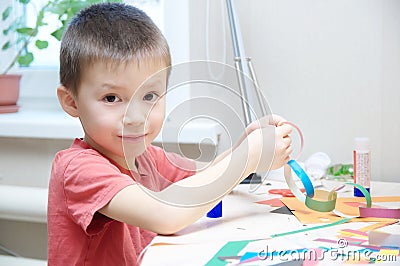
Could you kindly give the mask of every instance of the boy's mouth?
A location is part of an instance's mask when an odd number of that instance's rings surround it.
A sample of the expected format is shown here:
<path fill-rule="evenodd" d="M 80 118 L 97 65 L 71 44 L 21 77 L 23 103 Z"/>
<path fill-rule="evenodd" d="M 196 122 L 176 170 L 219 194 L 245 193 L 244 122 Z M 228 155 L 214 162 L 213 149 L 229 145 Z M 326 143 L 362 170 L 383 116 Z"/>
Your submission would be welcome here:
<path fill-rule="evenodd" d="M 147 134 L 133 134 L 131 135 L 125 134 L 121 136 L 120 136 L 124 142 L 134 143 L 143 142 Z"/>

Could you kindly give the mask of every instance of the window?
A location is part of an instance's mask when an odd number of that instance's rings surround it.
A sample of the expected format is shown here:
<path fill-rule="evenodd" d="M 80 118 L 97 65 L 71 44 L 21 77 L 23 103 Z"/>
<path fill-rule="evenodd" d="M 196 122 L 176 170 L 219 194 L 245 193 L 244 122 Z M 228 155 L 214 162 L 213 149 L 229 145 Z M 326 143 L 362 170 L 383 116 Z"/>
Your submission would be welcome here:
<path fill-rule="evenodd" d="M 18 104 L 23 107 L 46 109 L 48 108 L 61 110 L 56 95 L 56 88 L 59 84 L 58 73 L 58 60 L 59 43 L 54 39 L 50 44 L 48 49 L 35 51 L 35 60 L 30 67 L 13 69 L 11 72 L 18 73 L 22 73 L 20 98 Z M 143 10 L 150 16 L 163 32 L 170 46 L 173 63 L 185 62 L 189 61 L 189 5 L 190 1 L 184 0 L 165 1 L 163 0 L 127 0 L 124 2 L 137 6 Z M 180 102 L 187 100 L 190 96 L 189 91 L 177 95 L 173 95 L 167 98 L 167 111 Z M 34 19 L 34 10 L 22 10 L 19 15 L 26 15 L 26 19 L 30 24 Z M 10 3 L 14 3 L 15 0 L 2 0 L 0 3 L 1 10 Z M 13 57 L 12 50 L 2 54 L 0 50 L 1 58 L 9 58 Z M 40 7 L 47 0 L 31 0 L 36 6 Z M 53 30 L 50 26 L 47 30 L 47 35 Z M 3 68 L 4 61 L 0 59 L 0 67 Z M 46 35 L 46 32 L 41 33 Z"/>
<path fill-rule="evenodd" d="M 49 41 L 49 45 L 47 49 L 41 50 L 37 49 L 33 43 L 30 46 L 30 50 L 34 53 L 35 59 L 31 66 L 34 67 L 38 67 L 51 68 L 58 67 L 58 55 L 60 44 L 55 38 L 48 38 L 49 34 L 58 28 L 56 27 L 59 26 L 56 15 L 52 15 L 45 18 L 48 25 L 42 28 L 39 34 L 39 39 L 45 39 Z M 162 31 L 163 29 L 163 18 L 162 5 L 161 0 L 126 0 L 125 3 L 134 5 L 138 7 L 147 13 L 153 20 Z M 36 18 L 36 10 L 46 4 L 47 0 L 31 0 L 35 5 L 29 5 L 29 9 L 25 11 L 27 21 L 27 25 L 34 25 Z"/>
<path fill-rule="evenodd" d="M 49 47 L 43 50 L 37 49 L 34 44 L 30 44 L 30 51 L 33 52 L 35 59 L 29 67 L 16 67 L 9 72 L 12 73 L 22 73 L 23 77 L 21 81 L 21 87 L 19 105 L 23 107 L 46 109 L 60 109 L 56 95 L 55 90 L 59 83 L 58 73 L 59 63 L 59 51 L 60 43 L 54 38 L 49 38 L 49 34 L 57 28 L 58 24 L 56 15 L 46 17 L 45 20 L 48 26 L 41 28 L 40 37 L 49 41 Z M 163 32 L 164 11 L 163 13 L 163 0 L 126 0 L 125 3 L 137 6 L 148 14 Z M 32 3 L 27 10 L 16 10 L 14 16 L 25 16 L 27 25 L 32 26 L 35 22 L 37 12 L 48 0 L 31 0 Z M 14 0 L 4 0 L 0 2 L 0 10 L 9 5 L 14 3 Z M 1 52 L 1 58 L 13 58 L 13 51 Z M 3 70 L 5 60 L 1 60 L 0 66 Z"/>

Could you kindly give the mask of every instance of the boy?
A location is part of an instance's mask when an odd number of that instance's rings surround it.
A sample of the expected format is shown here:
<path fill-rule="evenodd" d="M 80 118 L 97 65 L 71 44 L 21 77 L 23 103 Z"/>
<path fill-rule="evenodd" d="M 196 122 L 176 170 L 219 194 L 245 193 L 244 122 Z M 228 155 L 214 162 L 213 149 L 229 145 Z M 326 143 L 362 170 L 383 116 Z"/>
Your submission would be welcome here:
<path fill-rule="evenodd" d="M 151 144 L 160 131 L 163 124 L 168 71 L 171 62 L 168 45 L 157 27 L 143 12 L 131 6 L 113 3 L 94 5 L 80 12 L 71 22 L 63 37 L 60 54 L 60 86 L 57 93 L 62 108 L 71 116 L 79 118 L 84 130 L 84 138 L 75 140 L 70 148 L 59 152 L 54 159 L 49 187 L 48 222 L 48 232 L 49 238 L 48 265 L 135 265 L 140 253 L 156 234 L 171 234 L 196 221 L 218 203 L 218 198 L 203 204 L 182 208 L 158 200 L 147 191 L 166 191 L 175 185 L 193 187 L 209 184 L 219 178 L 232 179 L 232 183 L 238 183 L 251 173 L 280 167 L 288 160 L 291 149 L 289 134 L 292 128 L 287 125 L 277 126 L 271 135 L 270 127 L 263 127 L 257 123 L 251 124 L 235 148 L 219 156 L 210 167 L 197 174 L 195 161 L 169 154 Z M 266 136 L 277 141 L 263 141 Z M 275 117 L 276 126 L 283 120 Z M 183 199 L 191 195 L 180 195 Z M 259 160 L 266 163 L 258 164 Z"/>

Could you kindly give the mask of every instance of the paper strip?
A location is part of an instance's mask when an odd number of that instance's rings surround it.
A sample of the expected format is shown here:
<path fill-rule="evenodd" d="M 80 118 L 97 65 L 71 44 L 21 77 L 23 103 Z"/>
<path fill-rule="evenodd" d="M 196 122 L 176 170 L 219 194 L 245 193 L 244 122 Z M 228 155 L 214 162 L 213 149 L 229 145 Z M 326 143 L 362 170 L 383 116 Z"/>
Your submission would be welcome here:
<path fill-rule="evenodd" d="M 337 195 L 336 191 L 333 190 L 330 192 L 322 190 L 315 190 L 315 198 L 310 198 L 307 194 L 306 197 L 305 203 L 307 207 L 313 210 L 320 212 L 329 212 L 335 209 Z M 324 200 L 317 200 L 318 198 Z"/>
<path fill-rule="evenodd" d="M 369 217 L 388 218 L 396 218 L 396 219 L 400 218 L 400 209 L 396 209 L 376 208 L 367 208 L 361 207 L 359 208 L 360 212 L 360 217 Z"/>
<path fill-rule="evenodd" d="M 270 235 L 272 236 L 269 236 L 273 238 L 278 237 L 288 235 L 305 232 L 308 231 L 320 229 L 328 227 L 333 226 L 344 223 L 345 223 L 351 220 L 348 218 L 344 218 L 340 220 L 335 222 L 317 226 L 312 227 L 304 228 L 298 230 L 290 231 L 282 233 Z"/>
<path fill-rule="evenodd" d="M 343 233 L 349 235 L 355 236 L 359 236 L 368 237 L 368 233 L 362 231 L 350 229 L 342 229 L 344 230 L 339 231 L 339 233 Z"/>
<path fill-rule="evenodd" d="M 292 171 L 289 165 L 285 163 L 284 168 L 284 176 L 287 184 L 290 189 L 295 196 L 298 200 L 304 203 L 306 197 L 297 186 L 294 181 L 292 177 Z"/>
<path fill-rule="evenodd" d="M 312 183 L 310 179 L 306 173 L 298 163 L 294 160 L 290 160 L 289 159 L 288 164 L 292 169 L 295 173 L 300 179 L 306 191 L 306 195 L 311 198 L 314 196 L 314 188 Z"/>
<path fill-rule="evenodd" d="M 375 224 L 369 225 L 359 229 L 359 231 L 366 232 L 381 228 L 398 222 L 398 220 L 394 219 L 392 221 L 388 222 L 379 222 Z"/>
<path fill-rule="evenodd" d="M 347 240 L 349 242 L 356 244 L 361 244 L 368 241 L 368 238 L 362 239 L 351 237 L 349 237 L 341 235 L 339 236 L 338 237 L 338 238 Z"/>
<path fill-rule="evenodd" d="M 365 198 L 368 209 L 369 208 L 371 207 L 372 203 L 370 194 L 367 189 L 366 189 L 362 186 L 358 184 L 350 182 L 346 182 L 345 184 L 353 186 L 357 188 L 361 191 Z"/>

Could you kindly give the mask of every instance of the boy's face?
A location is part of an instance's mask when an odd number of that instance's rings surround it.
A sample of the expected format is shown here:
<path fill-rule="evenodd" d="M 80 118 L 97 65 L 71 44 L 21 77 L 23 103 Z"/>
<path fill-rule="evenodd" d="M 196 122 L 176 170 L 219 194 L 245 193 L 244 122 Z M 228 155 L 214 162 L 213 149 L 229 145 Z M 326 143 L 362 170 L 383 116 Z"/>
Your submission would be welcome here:
<path fill-rule="evenodd" d="M 112 66 L 102 63 L 95 63 L 84 71 L 76 100 L 78 114 L 84 129 L 86 142 L 101 153 L 124 167 L 128 168 L 126 157 L 130 163 L 133 158 L 143 153 L 148 145 L 152 142 L 159 133 L 162 127 L 165 111 L 165 97 L 167 82 L 167 71 L 157 72 L 166 66 L 149 63 L 144 63 L 139 66 L 135 63 L 121 64 L 117 66 Z"/>

